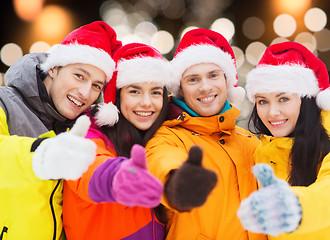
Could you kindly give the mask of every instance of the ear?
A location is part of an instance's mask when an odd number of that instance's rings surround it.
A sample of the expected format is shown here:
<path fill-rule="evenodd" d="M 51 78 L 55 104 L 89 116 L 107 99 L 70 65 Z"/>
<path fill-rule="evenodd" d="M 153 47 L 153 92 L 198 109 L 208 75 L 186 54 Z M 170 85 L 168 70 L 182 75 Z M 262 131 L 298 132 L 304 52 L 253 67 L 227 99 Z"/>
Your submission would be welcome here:
<path fill-rule="evenodd" d="M 181 83 L 178 91 L 179 96 L 183 97 L 183 93 L 181 85 Z"/>
<path fill-rule="evenodd" d="M 48 75 L 52 78 L 55 76 L 58 70 L 58 67 L 56 67 L 58 66 L 54 67 L 48 70 Z"/>

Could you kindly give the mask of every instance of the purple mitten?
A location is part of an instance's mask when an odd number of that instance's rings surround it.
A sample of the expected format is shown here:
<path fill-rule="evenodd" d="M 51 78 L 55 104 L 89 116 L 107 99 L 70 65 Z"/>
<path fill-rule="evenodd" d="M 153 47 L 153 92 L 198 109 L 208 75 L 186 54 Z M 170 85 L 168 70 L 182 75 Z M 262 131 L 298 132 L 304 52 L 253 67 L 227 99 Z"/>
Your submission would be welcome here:
<path fill-rule="evenodd" d="M 140 206 L 152 208 L 157 206 L 160 202 L 161 196 L 163 192 L 163 187 L 162 183 L 148 172 L 146 163 L 145 150 L 142 146 L 135 144 L 131 150 L 131 158 L 123 163 L 119 168 L 116 173 L 113 180 L 113 194 L 118 203 L 123 204 L 127 206 Z"/>

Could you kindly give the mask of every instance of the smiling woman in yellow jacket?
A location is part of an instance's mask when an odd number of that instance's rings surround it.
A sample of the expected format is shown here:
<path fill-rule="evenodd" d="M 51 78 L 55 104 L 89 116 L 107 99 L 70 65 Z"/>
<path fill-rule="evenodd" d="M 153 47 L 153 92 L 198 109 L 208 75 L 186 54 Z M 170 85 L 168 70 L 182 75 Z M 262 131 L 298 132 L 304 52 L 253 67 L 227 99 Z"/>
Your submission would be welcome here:
<path fill-rule="evenodd" d="M 196 29 L 187 32 L 180 42 L 177 52 L 171 63 L 175 74 L 174 78 L 178 84 L 170 90 L 176 94 L 171 99 L 170 113 L 171 119 L 165 122 L 146 146 L 149 171 L 161 180 L 165 185 L 165 192 L 162 203 L 173 211 L 173 214 L 169 214 L 169 222 L 167 228 L 167 239 L 171 240 L 180 239 L 204 239 L 259 240 L 266 239 L 265 235 L 251 233 L 243 229 L 236 214 L 240 201 L 257 188 L 256 180 L 251 171 L 253 164 L 253 153 L 259 142 L 256 136 L 245 130 L 235 125 L 236 120 L 241 112 L 229 103 L 241 97 L 237 83 L 234 53 L 225 38 L 218 33 L 205 29 Z M 200 153 L 194 145 L 199 146 L 204 154 Z"/>
<path fill-rule="evenodd" d="M 330 99 L 329 78 L 325 65 L 306 48 L 300 44 L 293 42 L 284 42 L 267 48 L 257 67 L 248 74 L 246 87 L 249 98 L 255 105 L 250 119 L 254 124 L 256 131 L 262 134 L 260 138 L 262 143 L 255 151 L 254 158 L 256 163 L 264 163 L 255 165 L 254 171 L 263 187 L 242 202 L 238 213 L 245 228 L 251 231 L 270 234 L 269 239 L 284 240 L 294 240 L 298 239 L 311 240 L 317 239 L 322 240 L 329 239 L 330 227 L 330 153 L 330 143 L 329 139 L 330 123 Z M 273 168 L 276 178 L 272 172 Z"/>

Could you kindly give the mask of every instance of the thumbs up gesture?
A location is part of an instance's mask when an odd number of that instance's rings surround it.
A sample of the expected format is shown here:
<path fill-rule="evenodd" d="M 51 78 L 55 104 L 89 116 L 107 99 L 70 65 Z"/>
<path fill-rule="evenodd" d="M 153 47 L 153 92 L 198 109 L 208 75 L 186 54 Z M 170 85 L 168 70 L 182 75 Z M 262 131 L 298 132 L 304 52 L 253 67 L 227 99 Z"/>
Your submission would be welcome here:
<path fill-rule="evenodd" d="M 276 236 L 282 233 L 288 233 L 296 230 L 300 223 L 302 216 L 302 211 L 300 203 L 296 195 L 291 191 L 290 187 L 286 181 L 276 178 L 271 167 L 267 164 L 256 164 L 253 169 L 254 174 L 262 186 L 262 188 L 252 193 L 249 197 L 242 201 L 237 214 L 244 228 L 252 232 L 261 233 Z"/>
<path fill-rule="evenodd" d="M 216 174 L 212 171 L 207 169 L 202 166 L 202 160 L 203 154 L 201 149 L 197 146 L 192 146 L 189 152 L 188 158 L 184 164 L 178 169 L 173 171 L 170 176 L 165 186 L 165 193 L 170 205 L 174 208 L 181 212 L 188 211 L 195 207 L 203 205 L 212 189 L 215 187 L 217 180 Z"/>
<path fill-rule="evenodd" d="M 152 208 L 157 206 L 160 202 L 161 196 L 163 192 L 163 184 L 156 178 L 149 173 L 147 169 L 145 150 L 142 146 L 135 144 L 131 150 L 131 158 L 121 164 L 114 177 L 112 185 L 113 189 L 113 194 L 118 203 L 121 203 L 127 206 L 140 206 Z"/>
<path fill-rule="evenodd" d="M 90 164 L 94 161 L 96 154 L 96 144 L 91 140 L 84 138 L 88 130 L 91 123 L 87 116 L 80 116 L 77 120 L 74 126 L 70 131 L 60 134 L 53 138 L 48 138 L 41 143 L 36 150 L 32 159 L 32 167 L 35 175 L 41 179 L 48 180 L 64 179 L 69 180 L 74 180 L 79 178 L 87 169 Z"/>

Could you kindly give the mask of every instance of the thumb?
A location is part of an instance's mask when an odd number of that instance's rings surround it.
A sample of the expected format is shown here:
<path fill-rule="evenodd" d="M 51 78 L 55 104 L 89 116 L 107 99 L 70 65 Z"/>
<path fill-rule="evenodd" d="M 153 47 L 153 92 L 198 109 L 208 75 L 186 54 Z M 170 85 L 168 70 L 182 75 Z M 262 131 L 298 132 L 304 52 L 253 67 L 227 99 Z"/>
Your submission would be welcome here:
<path fill-rule="evenodd" d="M 257 179 L 263 187 L 267 187 L 268 186 L 274 184 L 278 181 L 275 175 L 274 174 L 273 169 L 267 164 L 256 164 L 253 168 L 253 172 Z"/>
<path fill-rule="evenodd" d="M 189 151 L 189 155 L 187 161 L 189 163 L 194 165 L 201 166 L 202 159 L 203 155 L 203 153 L 201 149 L 201 148 L 196 145 L 194 146 L 192 146 Z"/>
<path fill-rule="evenodd" d="M 144 169 L 147 169 L 146 161 L 145 150 L 141 145 L 136 144 L 132 146 L 131 153 L 131 158 L 133 163 L 138 166 Z"/>
<path fill-rule="evenodd" d="M 88 116 L 84 115 L 81 115 L 76 121 L 76 122 L 72 128 L 69 132 L 74 135 L 78 136 L 85 137 L 89 128 L 91 124 L 91 122 Z"/>

